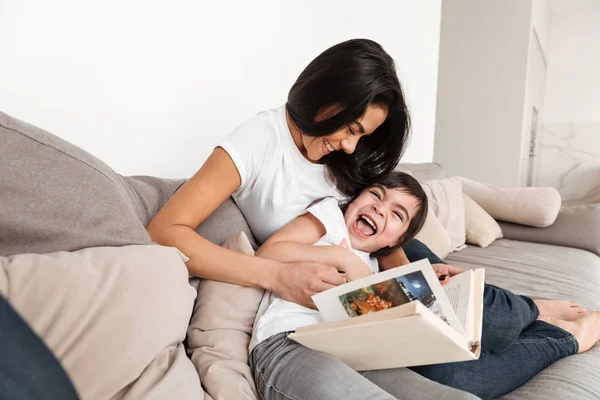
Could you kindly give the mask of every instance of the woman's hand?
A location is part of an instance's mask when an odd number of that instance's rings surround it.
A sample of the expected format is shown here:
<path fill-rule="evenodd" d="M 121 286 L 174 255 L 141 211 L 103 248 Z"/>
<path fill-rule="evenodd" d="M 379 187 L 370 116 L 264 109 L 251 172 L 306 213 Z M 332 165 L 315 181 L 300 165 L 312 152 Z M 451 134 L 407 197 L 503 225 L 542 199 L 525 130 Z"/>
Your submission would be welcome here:
<path fill-rule="evenodd" d="M 316 306 L 310 297 L 316 294 L 342 284 L 345 283 L 345 279 L 336 267 L 313 262 L 293 262 L 284 264 L 276 270 L 271 284 L 268 289 L 286 300 L 308 307 L 315 309 Z"/>
<path fill-rule="evenodd" d="M 432 264 L 432 267 L 441 284 L 443 285 L 447 283 L 451 277 L 460 274 L 466 270 L 461 268 L 451 266 L 446 264 Z"/>

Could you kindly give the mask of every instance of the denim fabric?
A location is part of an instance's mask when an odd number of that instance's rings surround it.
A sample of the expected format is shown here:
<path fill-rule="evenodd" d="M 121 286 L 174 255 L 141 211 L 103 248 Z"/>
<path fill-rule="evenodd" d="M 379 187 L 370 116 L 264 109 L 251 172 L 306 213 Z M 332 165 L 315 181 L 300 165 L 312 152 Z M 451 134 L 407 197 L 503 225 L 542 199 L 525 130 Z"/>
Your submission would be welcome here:
<path fill-rule="evenodd" d="M 532 299 L 514 294 L 506 290 L 487 284 L 484 291 L 484 305 L 482 335 L 482 354 L 478 360 L 416 367 L 410 369 L 428 378 L 437 382 L 472 393 L 484 399 L 492 399 L 516 389 L 545 368 L 560 359 L 578 352 L 578 343 L 571 334 L 553 325 L 536 320 L 540 313 Z"/>
<path fill-rule="evenodd" d="M 39 399 L 56 400 L 65 400 L 78 399 L 76 392 L 62 367 L 42 341 L 19 315 L 13 309 L 4 298 L 0 296 L 0 356 L 0 399 L 21 400 L 35 400 Z"/>
<path fill-rule="evenodd" d="M 482 326 L 482 352 L 487 353 L 501 352 L 514 343 L 520 335 L 522 331 L 535 322 L 539 315 L 539 311 L 534 301 L 530 297 L 516 295 L 509 291 L 492 285 L 486 284 L 484 290 L 484 297 L 483 302 L 484 308 Z"/>
<path fill-rule="evenodd" d="M 416 239 L 412 239 L 401 247 L 403 249 L 407 257 L 410 262 L 414 262 L 422 259 L 427 258 L 431 264 L 445 263 L 436 255 L 423 243 Z"/>
<path fill-rule="evenodd" d="M 279 399 L 292 400 L 392 400 L 396 399 L 409 400 L 474 400 L 478 398 L 470 394 L 444 386 L 427 379 L 405 368 L 358 373 L 339 360 L 323 353 L 311 350 L 288 338 L 288 334 L 284 332 L 273 336 L 257 345 L 251 353 L 250 362 L 259 396 L 263 400 Z"/>

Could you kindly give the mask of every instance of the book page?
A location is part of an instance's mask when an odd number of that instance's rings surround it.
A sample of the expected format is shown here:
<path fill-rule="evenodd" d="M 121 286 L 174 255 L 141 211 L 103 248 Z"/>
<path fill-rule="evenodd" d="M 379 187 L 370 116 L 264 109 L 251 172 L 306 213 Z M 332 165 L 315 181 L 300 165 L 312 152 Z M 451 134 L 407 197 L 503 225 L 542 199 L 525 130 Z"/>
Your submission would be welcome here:
<path fill-rule="evenodd" d="M 462 335 L 466 333 L 462 324 L 458 318 L 428 260 L 424 259 L 410 264 L 392 269 L 341 285 L 311 297 L 326 322 L 347 319 L 399 306 L 414 301 L 419 301 L 432 312 Z"/>
<path fill-rule="evenodd" d="M 446 295 L 462 326 L 468 331 L 469 324 L 469 310 L 471 307 L 470 300 L 472 297 L 473 270 L 468 270 L 460 274 L 452 277 L 443 287 Z"/>
<path fill-rule="evenodd" d="M 482 332 L 483 304 L 483 295 L 485 287 L 485 270 L 482 268 L 474 270 L 473 291 L 473 331 L 472 337 L 468 338 L 474 342 L 481 342 Z M 481 350 L 481 346 L 478 346 L 476 353 L 478 357 Z"/>

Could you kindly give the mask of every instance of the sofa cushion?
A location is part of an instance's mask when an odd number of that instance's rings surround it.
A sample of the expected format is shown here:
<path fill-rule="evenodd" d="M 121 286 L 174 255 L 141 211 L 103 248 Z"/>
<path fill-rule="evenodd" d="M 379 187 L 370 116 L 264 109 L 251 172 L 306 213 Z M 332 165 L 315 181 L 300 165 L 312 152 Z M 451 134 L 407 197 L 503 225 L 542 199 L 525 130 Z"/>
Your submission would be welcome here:
<path fill-rule="evenodd" d="M 511 290 L 518 294 L 541 298 L 573 300 L 590 309 L 600 310 L 600 258 L 594 254 L 578 249 L 501 239 L 491 244 L 488 248 L 470 247 L 457 253 L 452 253 L 445 261 L 454 266 L 466 268 L 486 267 L 486 282 Z M 600 345 L 585 353 L 568 357 L 548 367 L 520 388 L 502 397 L 509 400 L 521 399 L 526 400 L 566 399 L 589 400 L 600 398 Z"/>
<path fill-rule="evenodd" d="M 121 246 L 133 244 L 150 244 L 151 240 L 138 216 L 144 213 L 143 203 L 130 185 L 104 163 L 77 147 L 47 132 L 0 113 L 0 193 L 0 255 L 5 256 L 22 253 L 46 253 L 64 250 L 68 251 L 97 246 Z"/>
<path fill-rule="evenodd" d="M 464 246 L 466 237 L 465 234 L 465 208 L 463 200 L 463 195 L 461 187 L 461 182 L 459 178 L 447 178 L 449 179 L 431 180 L 425 181 L 422 185 L 428 197 L 430 206 L 450 237 L 453 251 L 458 250 Z"/>
<path fill-rule="evenodd" d="M 440 258 L 443 259 L 451 252 L 453 248 L 450 236 L 435 214 L 434 210 L 429 206 L 428 213 L 425 222 L 422 228 L 416 236 L 416 238 L 423 243 L 436 255 Z"/>
<path fill-rule="evenodd" d="M 0 258 L 0 293 L 43 340 L 63 366 L 82 399 L 158 399 L 171 398 L 196 400 L 202 398 L 203 394 L 198 376 L 186 355 L 182 345 L 197 292 L 188 284 L 188 274 L 181 253 L 174 248 L 151 245 L 93 248 L 72 252 L 60 252 L 48 254 L 25 254 Z"/>
<path fill-rule="evenodd" d="M 199 374 L 205 389 L 214 399 L 240 399 L 255 400 L 257 395 L 252 375 L 248 362 L 248 349 L 254 321 L 264 290 L 221 282 L 205 280 L 200 283 L 197 298 L 187 334 L 188 349 L 191 359 Z M 229 239 L 223 247 L 250 255 L 255 255 L 252 246 L 244 233 L 240 232 Z"/>
<path fill-rule="evenodd" d="M 545 227 L 550 225 L 556 220 L 561 204 L 561 197 L 557 190 L 551 187 L 527 187 L 503 188 L 487 185 L 465 178 L 461 178 L 463 192 L 471 198 L 495 219 L 509 222 L 538 227 Z"/>
<path fill-rule="evenodd" d="M 145 227 L 152 217 L 183 183 L 183 179 L 175 180 L 143 176 L 123 177 L 100 160 L 76 146 L 50 133 L 18 120 L 0 112 L 0 202 L 0 257 L 23 253 L 46 253 L 60 251 L 69 251 L 98 246 L 120 246 L 152 243 Z M 244 231 L 254 241 L 245 219 L 232 200 L 228 200 L 196 229 L 201 235 L 219 245 L 223 243 L 231 232 Z"/>
<path fill-rule="evenodd" d="M 473 200 L 463 193 L 463 197 L 465 209 L 465 223 L 466 243 L 472 244 L 481 247 L 487 247 L 495 240 L 503 237 L 503 233 L 498 223 L 482 208 Z"/>
<path fill-rule="evenodd" d="M 421 181 L 442 179 L 446 177 L 443 169 L 441 165 L 437 163 L 431 163 L 400 163 L 396 168 L 396 170 L 410 173 L 413 176 L 417 179 Z"/>
<path fill-rule="evenodd" d="M 415 238 L 423 243 L 436 255 L 443 260 L 453 249 L 452 241 L 449 234 L 444 226 L 437 216 L 436 211 L 430 201 L 428 209 L 427 217 L 423 226 Z M 395 170 L 406 173 L 414 177 L 414 174 L 409 167 L 413 168 L 417 171 L 422 170 L 428 171 L 429 167 L 436 171 L 441 171 L 439 164 L 426 163 L 422 164 L 401 164 Z M 421 173 L 421 176 L 432 176 L 435 174 Z"/>
<path fill-rule="evenodd" d="M 503 222 L 499 222 L 505 237 L 509 239 L 571 247 L 586 250 L 600 256 L 600 204 L 587 204 L 589 205 L 562 206 L 556 220 L 553 224 L 545 228 L 538 228 Z"/>
<path fill-rule="evenodd" d="M 255 240 L 243 215 L 231 197 L 229 198 L 219 207 L 204 221 L 197 227 L 196 232 L 210 241 L 220 246 L 224 244 L 233 233 L 243 232 L 246 236 L 254 248 L 256 248 Z M 154 215 L 158 212 L 167 201 L 185 181 L 152 177 L 148 176 L 132 176 L 124 178 L 134 189 L 138 195 L 144 207 L 142 211 L 138 216 L 145 227 Z"/>

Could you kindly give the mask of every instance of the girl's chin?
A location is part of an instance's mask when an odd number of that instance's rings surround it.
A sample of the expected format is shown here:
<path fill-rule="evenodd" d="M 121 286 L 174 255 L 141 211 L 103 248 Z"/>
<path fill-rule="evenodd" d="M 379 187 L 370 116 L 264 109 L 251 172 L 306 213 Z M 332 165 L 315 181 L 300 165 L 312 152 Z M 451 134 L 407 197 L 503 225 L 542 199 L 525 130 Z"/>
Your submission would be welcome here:
<path fill-rule="evenodd" d="M 362 247 L 363 249 L 368 244 L 364 242 L 369 238 L 364 238 L 354 232 L 350 235 L 350 243 L 353 249 L 358 249 L 362 251 Z"/>

